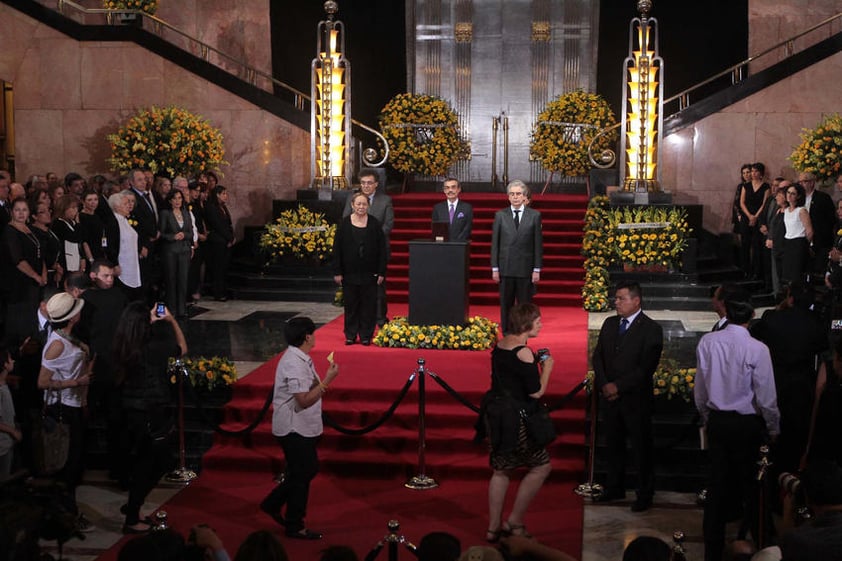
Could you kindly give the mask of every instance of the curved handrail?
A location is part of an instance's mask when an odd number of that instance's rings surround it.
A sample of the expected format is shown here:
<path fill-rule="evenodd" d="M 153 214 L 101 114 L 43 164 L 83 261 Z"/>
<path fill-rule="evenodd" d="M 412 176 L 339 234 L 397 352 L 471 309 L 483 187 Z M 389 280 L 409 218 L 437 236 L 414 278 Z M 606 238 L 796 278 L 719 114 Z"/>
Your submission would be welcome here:
<path fill-rule="evenodd" d="M 107 23 L 111 23 L 114 14 L 133 14 L 150 20 L 158 28 L 165 28 L 180 36 L 199 47 L 201 56 L 205 61 L 209 62 L 211 52 L 223 59 L 243 69 L 251 84 L 255 85 L 256 77 L 260 77 L 292 94 L 294 106 L 300 111 L 304 111 L 304 101 L 312 103 L 312 99 L 309 95 L 263 71 L 251 66 L 246 62 L 222 51 L 194 37 L 156 16 L 139 10 L 123 9 L 89 8 L 80 5 L 72 0 L 57 0 L 56 12 L 63 13 L 63 8 L 67 6 L 83 14 L 100 14 L 105 15 Z M 382 141 L 384 155 L 378 162 L 373 158 L 364 157 L 366 163 L 376 168 L 386 162 L 389 154 L 388 142 L 379 131 L 367 125 L 352 118 L 352 124 L 377 136 Z"/>
<path fill-rule="evenodd" d="M 679 112 L 689 106 L 689 96 L 690 92 L 694 91 L 728 75 L 734 75 L 734 73 L 760 58 L 769 54 L 783 47 L 788 50 L 788 56 L 792 56 L 793 45 L 796 40 L 809 34 L 842 18 L 842 12 L 824 20 L 791 37 L 780 42 L 710 77 L 664 100 L 664 105 L 678 100 L 680 104 Z"/>

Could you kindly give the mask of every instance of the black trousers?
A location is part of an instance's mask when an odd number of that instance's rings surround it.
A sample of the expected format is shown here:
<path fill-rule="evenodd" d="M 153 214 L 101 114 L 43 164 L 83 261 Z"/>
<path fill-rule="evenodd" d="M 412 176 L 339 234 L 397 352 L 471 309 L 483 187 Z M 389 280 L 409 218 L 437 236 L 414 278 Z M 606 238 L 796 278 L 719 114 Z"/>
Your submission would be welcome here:
<path fill-rule="evenodd" d="M 69 443 L 67 460 L 64 467 L 57 475 L 57 479 L 65 483 L 70 498 L 75 506 L 75 491 L 82 480 L 84 469 L 85 441 L 86 426 L 82 407 L 53 404 L 48 407 L 48 412 L 52 417 L 58 419 L 60 414 L 62 420 L 69 425 Z"/>
<path fill-rule="evenodd" d="M 262 502 L 263 507 L 273 513 L 279 513 L 285 504 L 287 509 L 283 515 L 286 521 L 286 528 L 288 532 L 297 532 L 305 527 L 304 521 L 309 493 L 310 483 L 318 473 L 319 469 L 317 450 L 318 437 L 304 437 L 294 432 L 277 438 L 283 450 L 286 463 L 286 468 L 283 482 L 276 486 Z"/>
<path fill-rule="evenodd" d="M 212 293 L 215 298 L 221 298 L 226 296 L 226 291 L 227 287 L 226 280 L 231 254 L 231 248 L 227 247 L 227 243 L 208 242 L 206 246 L 208 252 L 206 256 L 212 278 Z"/>
<path fill-rule="evenodd" d="M 376 323 L 378 288 L 377 283 L 355 284 L 343 282 L 343 291 L 345 315 L 344 320 L 344 331 L 346 339 L 355 339 L 358 334 L 361 340 L 372 339 Z"/>
<path fill-rule="evenodd" d="M 651 393 L 647 396 L 643 396 L 631 394 L 622 396 L 613 402 L 601 398 L 599 405 L 603 413 L 606 438 L 608 462 L 608 471 L 605 491 L 610 494 L 625 492 L 626 438 L 630 441 L 635 460 L 638 477 L 636 493 L 640 499 L 651 499 L 654 494 L 653 444 L 651 410 Z"/>
<path fill-rule="evenodd" d="M 707 433 L 709 445 L 710 471 L 708 494 L 704 509 L 703 530 L 705 549 L 704 561 L 721 561 L 724 549 L 726 524 L 742 509 L 744 519 L 751 523 L 753 537 L 757 538 L 756 486 L 754 482 L 759 449 L 765 430 L 763 419 L 757 415 L 744 415 L 727 411 L 711 411 L 707 425 Z"/>
<path fill-rule="evenodd" d="M 128 526 L 139 522 L 139 512 L 147 496 L 157 484 L 161 477 L 175 466 L 175 460 L 170 448 L 170 442 L 168 437 L 155 438 L 151 432 L 150 421 L 160 424 L 164 415 L 162 411 L 157 412 L 126 409 L 126 431 L 129 466 L 128 485 L 128 498 L 125 522 Z M 159 435 L 163 432 L 158 426 L 153 432 Z"/>
<path fill-rule="evenodd" d="M 503 333 L 508 333 L 508 314 L 512 307 L 517 303 L 528 303 L 532 301 L 532 296 L 534 292 L 534 286 L 531 281 L 531 277 L 510 277 L 501 275 L 499 288 L 500 292 L 500 301 L 501 329 Z"/>
<path fill-rule="evenodd" d="M 179 316 L 185 315 L 186 311 L 186 302 L 188 279 L 190 263 L 190 251 L 185 251 L 178 252 L 165 250 L 162 254 L 162 259 L 164 267 L 164 273 L 166 281 L 166 299 L 167 305 L 172 314 Z"/>

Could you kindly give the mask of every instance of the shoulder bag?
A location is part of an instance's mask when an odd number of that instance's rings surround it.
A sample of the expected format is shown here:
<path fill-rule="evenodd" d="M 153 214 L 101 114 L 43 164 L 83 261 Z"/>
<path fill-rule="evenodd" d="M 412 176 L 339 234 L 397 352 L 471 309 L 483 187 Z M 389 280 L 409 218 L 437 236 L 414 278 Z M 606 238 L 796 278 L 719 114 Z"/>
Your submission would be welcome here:
<path fill-rule="evenodd" d="M 47 411 L 47 399 L 45 399 L 40 418 L 35 422 L 34 455 L 36 471 L 41 475 L 52 475 L 63 469 L 67 461 L 70 442 L 70 426 L 62 420 L 62 412 L 61 391 L 58 389 L 58 418 L 51 416 Z"/>

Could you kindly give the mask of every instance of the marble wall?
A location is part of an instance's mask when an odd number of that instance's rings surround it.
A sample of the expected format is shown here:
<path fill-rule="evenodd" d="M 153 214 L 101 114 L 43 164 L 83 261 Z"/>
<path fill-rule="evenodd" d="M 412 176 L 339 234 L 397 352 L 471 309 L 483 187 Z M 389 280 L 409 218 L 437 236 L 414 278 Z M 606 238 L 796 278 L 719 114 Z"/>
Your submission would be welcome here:
<path fill-rule="evenodd" d="M 231 208 L 239 234 L 245 225 L 262 225 L 271 218 L 271 200 L 294 198 L 294 191 L 310 183 L 309 134 L 132 43 L 77 42 L 0 3 L 0 79 L 13 83 L 14 91 L 16 139 L 15 153 L 17 177 L 22 178 L 34 173 L 76 171 L 84 175 L 108 172 L 109 147 L 106 138 L 139 107 L 174 104 L 204 116 L 224 133 L 227 165 L 221 183 L 231 188 Z M 226 24 L 238 20 L 227 11 L 226 1 L 186 1 L 185 29 L 190 21 L 213 20 L 189 30 L 225 46 L 247 37 L 241 51 L 246 56 L 264 57 L 267 69 L 270 45 L 268 38 L 268 1 L 254 2 L 255 7 L 262 7 L 263 33 L 247 23 Z"/>
<path fill-rule="evenodd" d="M 803 128 L 813 128 L 826 114 L 839 112 L 839 93 L 833 77 L 842 73 L 842 54 L 837 54 L 665 138 L 660 147 L 661 178 L 664 188 L 673 192 L 676 203 L 704 204 L 704 227 L 714 233 L 731 231 L 731 204 L 742 163 L 760 161 L 766 165 L 769 176 L 798 177 L 787 158 L 800 141 L 799 134 Z M 783 2 L 768 0 L 750 0 L 751 55 L 839 12 L 839 0 L 790 0 Z M 840 24 L 835 23 L 834 32 L 840 31 Z M 822 39 L 828 37 L 828 30 L 823 30 Z"/>

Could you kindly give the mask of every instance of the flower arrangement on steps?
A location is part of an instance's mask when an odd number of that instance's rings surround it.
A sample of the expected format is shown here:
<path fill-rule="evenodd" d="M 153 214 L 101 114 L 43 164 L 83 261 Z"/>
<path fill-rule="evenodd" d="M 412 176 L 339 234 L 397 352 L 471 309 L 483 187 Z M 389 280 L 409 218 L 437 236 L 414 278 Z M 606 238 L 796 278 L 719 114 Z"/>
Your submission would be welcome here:
<path fill-rule="evenodd" d="M 269 261 L 275 262 L 290 260 L 304 263 L 311 260 L 316 265 L 325 261 L 332 255 L 336 229 L 336 224 L 330 224 L 327 220 L 324 213 L 314 212 L 302 204 L 296 208 L 283 211 L 277 219 L 267 224 L 264 232 L 259 239 L 259 246 Z"/>
<path fill-rule="evenodd" d="M 383 326 L 378 332 L 373 341 L 376 346 L 419 349 L 486 350 L 496 344 L 498 324 L 481 316 L 470 317 L 466 326 L 439 325 L 419 326 L 409 324 L 406 317 L 397 316 Z"/>

